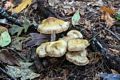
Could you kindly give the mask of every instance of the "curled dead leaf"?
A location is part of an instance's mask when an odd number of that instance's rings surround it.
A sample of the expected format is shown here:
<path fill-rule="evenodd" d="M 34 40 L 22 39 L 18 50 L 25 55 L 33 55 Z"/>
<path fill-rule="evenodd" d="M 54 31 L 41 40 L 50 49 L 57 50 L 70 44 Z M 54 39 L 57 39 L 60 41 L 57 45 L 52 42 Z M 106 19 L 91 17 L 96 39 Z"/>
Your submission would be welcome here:
<path fill-rule="evenodd" d="M 109 13 L 105 12 L 107 13 L 102 14 L 101 17 L 102 20 L 106 20 L 105 21 L 108 27 L 109 26 L 110 27 L 114 24 L 115 20 L 111 17 Z"/>
<path fill-rule="evenodd" d="M 50 39 L 50 35 L 45 35 L 37 33 L 30 33 L 31 39 L 32 40 L 27 41 L 25 46 L 28 47 L 32 47 L 38 45 L 43 42 L 46 41 L 48 41 Z"/>
<path fill-rule="evenodd" d="M 101 8 L 100 6 L 100 11 L 102 12 L 109 13 L 111 15 L 115 14 L 116 12 L 117 11 L 113 9 L 106 6 L 102 6 Z"/>

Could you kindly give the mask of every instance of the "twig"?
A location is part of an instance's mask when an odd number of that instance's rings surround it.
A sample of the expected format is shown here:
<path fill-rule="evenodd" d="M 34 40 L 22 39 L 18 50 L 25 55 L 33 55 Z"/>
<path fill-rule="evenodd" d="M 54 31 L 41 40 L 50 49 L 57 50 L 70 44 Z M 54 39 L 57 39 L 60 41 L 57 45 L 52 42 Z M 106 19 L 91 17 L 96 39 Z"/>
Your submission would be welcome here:
<path fill-rule="evenodd" d="M 106 28 L 104 28 L 105 30 L 111 33 L 114 37 L 120 41 L 120 37 L 116 34 L 114 33 L 110 30 Z"/>
<path fill-rule="evenodd" d="M 120 41 L 120 37 L 112 31 L 108 29 L 105 27 L 104 28 L 102 24 L 99 24 L 100 26 L 110 33 L 117 39 Z"/>

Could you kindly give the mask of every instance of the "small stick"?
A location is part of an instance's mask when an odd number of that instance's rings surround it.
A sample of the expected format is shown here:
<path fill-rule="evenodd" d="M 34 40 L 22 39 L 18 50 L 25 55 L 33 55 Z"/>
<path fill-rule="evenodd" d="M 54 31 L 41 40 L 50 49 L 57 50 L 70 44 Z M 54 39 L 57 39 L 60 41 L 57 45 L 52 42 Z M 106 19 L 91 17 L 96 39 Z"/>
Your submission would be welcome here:
<path fill-rule="evenodd" d="M 106 28 L 104 28 L 105 30 L 111 33 L 114 37 L 120 41 L 120 37 L 114 33 L 110 30 Z"/>
<path fill-rule="evenodd" d="M 120 37 L 112 31 L 108 29 L 105 27 L 104 28 L 102 24 L 99 24 L 100 26 L 110 33 L 117 39 L 120 41 Z"/>

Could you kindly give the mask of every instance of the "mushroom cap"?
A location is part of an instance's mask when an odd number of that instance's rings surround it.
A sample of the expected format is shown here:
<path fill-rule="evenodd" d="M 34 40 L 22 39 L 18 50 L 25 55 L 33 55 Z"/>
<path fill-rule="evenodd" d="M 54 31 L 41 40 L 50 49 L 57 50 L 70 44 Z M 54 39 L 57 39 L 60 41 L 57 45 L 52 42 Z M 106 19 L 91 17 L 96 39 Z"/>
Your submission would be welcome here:
<path fill-rule="evenodd" d="M 41 33 L 46 34 L 59 33 L 60 33 L 67 30 L 69 27 L 69 22 L 66 22 L 62 20 L 52 17 L 50 17 L 46 19 L 42 21 L 42 22 L 38 27 L 38 31 Z"/>
<path fill-rule="evenodd" d="M 49 42 L 45 42 L 47 43 L 42 43 L 36 50 L 36 54 L 40 56 L 38 57 L 46 57 L 47 56 L 46 47 L 48 43 L 49 45 Z"/>
<path fill-rule="evenodd" d="M 58 41 L 51 42 L 47 45 L 46 50 L 48 54 L 47 55 L 51 57 L 60 57 L 64 55 L 67 49 L 67 45 L 66 41 L 62 40 L 58 40 Z"/>
<path fill-rule="evenodd" d="M 59 38 L 59 40 L 63 40 L 67 42 L 69 42 L 67 41 L 71 39 L 71 37 L 65 36 L 61 38 Z"/>
<path fill-rule="evenodd" d="M 82 39 L 72 39 L 68 41 L 68 51 L 79 51 L 83 50 L 89 46 L 89 44 L 88 40 Z"/>
<path fill-rule="evenodd" d="M 68 32 L 67 35 L 68 37 L 75 38 L 83 38 L 82 32 L 81 34 L 80 32 L 76 30 L 72 30 Z"/>
<path fill-rule="evenodd" d="M 76 65 L 80 66 L 87 65 L 89 62 L 88 58 L 85 56 L 80 55 L 84 53 L 80 52 L 67 52 L 66 57 L 66 59 L 70 62 L 74 63 Z"/>
<path fill-rule="evenodd" d="M 75 30 L 72 30 L 68 32 L 66 37 L 65 35 L 63 38 L 59 38 L 65 40 L 67 42 L 72 39 L 83 38 L 83 36 L 79 31 Z"/>
<path fill-rule="evenodd" d="M 80 53 L 81 56 L 86 57 L 88 54 L 87 50 L 83 49 L 85 50 L 79 51 L 77 52 Z"/>

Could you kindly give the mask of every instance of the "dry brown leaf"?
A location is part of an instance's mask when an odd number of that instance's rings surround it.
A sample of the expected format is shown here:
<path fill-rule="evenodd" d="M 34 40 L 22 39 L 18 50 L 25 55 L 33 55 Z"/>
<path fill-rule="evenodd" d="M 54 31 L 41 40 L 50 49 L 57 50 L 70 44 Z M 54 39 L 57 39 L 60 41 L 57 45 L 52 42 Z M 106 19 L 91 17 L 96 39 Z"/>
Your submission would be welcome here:
<path fill-rule="evenodd" d="M 112 69 L 111 70 L 113 74 L 119 74 L 116 70 Z"/>
<path fill-rule="evenodd" d="M 102 6 L 101 8 L 100 6 L 100 11 L 102 12 L 109 13 L 111 15 L 115 14 L 116 12 L 117 11 L 106 6 Z"/>
<path fill-rule="evenodd" d="M 33 0 L 22 0 L 22 2 L 16 7 L 12 9 L 9 10 L 16 13 L 18 13 L 25 9 L 26 7 L 31 5 L 32 1 Z"/>
<path fill-rule="evenodd" d="M 15 56 L 11 54 L 13 52 L 10 52 L 10 51 L 6 49 L 2 49 L 0 52 L 0 61 L 9 65 L 15 65 L 20 66 L 19 62 Z"/>
<path fill-rule="evenodd" d="M 106 21 L 107 26 L 111 27 L 114 23 L 115 21 L 110 15 L 110 14 L 106 12 L 107 13 L 105 13 L 101 15 L 101 19 Z"/>

